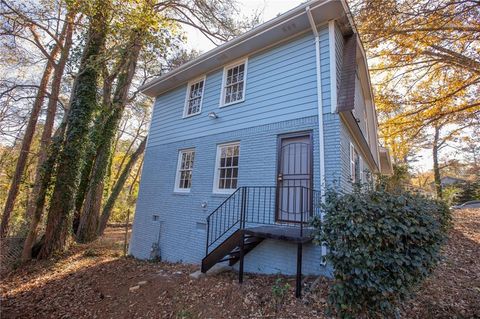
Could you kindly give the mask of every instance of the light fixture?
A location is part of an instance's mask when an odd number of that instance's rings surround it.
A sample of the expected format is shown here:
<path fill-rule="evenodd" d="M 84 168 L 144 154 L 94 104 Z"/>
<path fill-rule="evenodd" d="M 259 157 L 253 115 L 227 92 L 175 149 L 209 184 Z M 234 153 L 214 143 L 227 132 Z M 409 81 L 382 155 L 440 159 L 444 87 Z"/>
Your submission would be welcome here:
<path fill-rule="evenodd" d="M 210 112 L 208 115 L 208 116 L 210 119 L 214 119 L 218 118 L 218 115 L 214 112 Z"/>

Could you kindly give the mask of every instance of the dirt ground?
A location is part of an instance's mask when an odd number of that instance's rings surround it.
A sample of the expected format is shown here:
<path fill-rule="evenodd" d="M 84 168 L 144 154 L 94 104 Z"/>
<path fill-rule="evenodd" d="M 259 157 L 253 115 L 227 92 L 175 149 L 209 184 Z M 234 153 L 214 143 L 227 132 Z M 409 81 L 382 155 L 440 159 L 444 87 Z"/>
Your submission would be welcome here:
<path fill-rule="evenodd" d="M 243 285 L 237 284 L 235 272 L 194 280 L 188 276 L 199 266 L 148 262 L 123 257 L 123 230 L 119 228 L 109 229 L 105 237 L 90 245 L 75 245 L 68 254 L 51 261 L 34 261 L 2 277 L 0 285 L 1 299 L 1 318 L 325 318 L 326 301 L 329 281 L 322 278 L 315 285 L 314 291 L 309 291 L 315 278 L 306 278 L 303 299 L 294 298 L 294 278 L 282 278 L 282 287 L 287 282 L 291 286 L 284 294 L 271 292 L 279 276 L 259 276 L 247 275 Z M 451 233 L 449 241 L 444 250 L 444 259 L 435 272 L 423 285 L 415 298 L 405 303 L 402 309 L 402 318 L 480 318 L 480 210 L 464 210 L 455 212 L 455 226 Z"/>

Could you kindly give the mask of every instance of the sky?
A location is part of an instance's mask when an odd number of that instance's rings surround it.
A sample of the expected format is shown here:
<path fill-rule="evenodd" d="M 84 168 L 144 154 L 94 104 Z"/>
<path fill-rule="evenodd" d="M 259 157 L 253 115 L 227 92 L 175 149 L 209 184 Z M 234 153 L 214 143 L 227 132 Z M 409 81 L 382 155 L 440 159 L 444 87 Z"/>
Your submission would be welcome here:
<path fill-rule="evenodd" d="M 241 14 L 245 16 L 251 15 L 255 12 L 263 12 L 261 21 L 265 22 L 305 2 L 304 0 L 237 0 L 242 11 Z M 205 52 L 215 47 L 215 45 L 204 36 L 203 36 L 201 32 L 191 27 L 185 27 L 188 39 L 187 48 L 194 49 Z"/>
<path fill-rule="evenodd" d="M 247 16 L 250 15 L 256 11 L 263 11 L 261 21 L 265 22 L 305 2 L 304 0 L 238 0 L 243 15 Z M 191 27 L 186 28 L 187 36 L 187 47 L 191 49 L 195 49 L 201 52 L 205 52 L 215 47 L 216 46 L 197 30 Z M 431 150 L 425 149 L 418 153 L 417 161 L 411 164 L 415 171 L 422 171 L 431 170 L 432 162 Z"/>

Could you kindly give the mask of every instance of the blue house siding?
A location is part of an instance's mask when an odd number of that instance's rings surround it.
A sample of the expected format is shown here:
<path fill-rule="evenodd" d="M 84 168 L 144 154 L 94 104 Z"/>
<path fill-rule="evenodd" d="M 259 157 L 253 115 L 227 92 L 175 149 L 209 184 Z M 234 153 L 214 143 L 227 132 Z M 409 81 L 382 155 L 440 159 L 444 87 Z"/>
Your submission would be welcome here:
<path fill-rule="evenodd" d="M 187 88 L 186 84 L 179 87 L 158 97 L 155 103 L 148 146 L 153 146 L 214 134 L 293 119 L 317 115 L 316 72 L 314 38 L 312 33 L 306 33 L 287 42 L 249 56 L 246 82 L 245 101 L 225 107 L 219 108 L 223 68 L 206 74 L 205 90 L 201 114 L 184 119 L 182 118 Z M 322 89 L 324 110 L 329 112 L 329 67 L 328 44 L 328 28 L 320 29 L 321 39 Z M 219 117 L 213 121 L 208 118 L 208 113 L 214 111 Z"/>
<path fill-rule="evenodd" d="M 318 116 L 313 116 L 260 126 L 155 146 L 149 146 L 145 158 L 130 250 L 133 256 L 144 259 L 149 258 L 152 244 L 158 242 L 162 259 L 174 262 L 199 263 L 205 254 L 206 233 L 204 228 L 206 216 L 222 202 L 228 195 L 212 194 L 216 149 L 218 144 L 234 141 L 240 141 L 239 186 L 261 185 L 274 186 L 276 182 L 277 158 L 277 136 L 281 134 L 308 130 L 313 132 L 314 171 L 314 187 L 318 189 L 320 180 L 319 171 L 318 126 Z M 294 273 L 296 249 L 287 243 L 266 240 L 247 256 L 245 266 L 247 271 L 270 273 Z M 195 148 L 196 153 L 190 194 L 173 193 L 178 151 L 185 148 Z M 320 264 L 320 247 L 307 245 L 304 250 L 304 272 L 313 274 L 327 271 Z M 201 206 L 202 202 L 206 202 L 208 206 L 205 210 Z M 153 215 L 159 216 L 157 221 L 153 221 Z"/>
<path fill-rule="evenodd" d="M 186 118 L 182 118 L 187 87 L 186 83 L 156 98 L 145 157 L 130 249 L 132 256 L 144 259 L 150 258 L 153 244 L 159 244 L 160 254 L 163 260 L 175 262 L 199 263 L 205 255 L 206 231 L 206 216 L 222 203 L 228 195 L 212 194 L 217 144 L 240 141 L 239 186 L 275 186 L 277 165 L 277 138 L 279 134 L 308 130 L 313 132 L 314 176 L 314 189 L 320 189 L 321 178 L 319 166 L 320 154 L 318 136 L 318 104 L 314 37 L 312 33 L 305 33 L 286 42 L 249 56 L 246 82 L 245 101 L 225 107 L 219 108 L 223 69 L 214 70 L 206 75 L 204 96 L 201 114 Z M 328 27 L 323 27 L 319 30 L 320 40 L 320 67 L 324 134 L 325 182 L 327 186 L 343 184 L 345 180 L 343 163 L 349 163 L 349 154 L 342 151 L 347 139 L 339 114 L 331 112 L 329 38 Z M 281 241 L 265 240 L 245 257 L 245 270 L 249 272 L 294 274 L 296 268 L 296 245 Z M 174 188 L 178 151 L 193 147 L 196 153 L 192 178 L 192 185 L 189 193 L 175 193 Z M 321 265 L 321 248 L 309 243 L 303 249 L 303 273 L 308 274 L 328 274 L 330 269 Z M 216 112 L 218 119 L 208 119 L 208 112 Z M 337 45 L 337 64 L 342 50 L 342 45 Z M 201 208 L 204 201 L 208 207 Z"/>
<path fill-rule="evenodd" d="M 353 187 L 351 179 L 350 164 L 350 142 L 358 149 L 346 125 L 343 121 L 340 121 L 340 129 L 341 141 L 340 145 L 341 159 L 341 176 L 339 185 L 342 191 L 348 192 L 352 191 Z M 375 170 L 371 167 L 368 167 L 367 161 L 365 160 L 360 152 L 358 152 L 362 162 L 362 171 L 366 171 L 371 172 Z"/>

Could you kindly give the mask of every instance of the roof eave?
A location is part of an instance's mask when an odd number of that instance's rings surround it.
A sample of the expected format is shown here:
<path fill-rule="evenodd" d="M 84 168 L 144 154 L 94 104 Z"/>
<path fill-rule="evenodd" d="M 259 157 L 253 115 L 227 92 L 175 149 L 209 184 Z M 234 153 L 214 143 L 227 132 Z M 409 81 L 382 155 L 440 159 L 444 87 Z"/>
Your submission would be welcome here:
<path fill-rule="evenodd" d="M 311 12 L 316 16 L 316 23 L 319 24 L 324 21 L 338 17 L 345 12 L 341 1 L 337 0 L 313 0 L 296 7 L 277 17 L 249 31 L 238 37 L 215 48 L 201 55 L 197 58 L 151 81 L 140 87 L 140 91 L 146 95 L 154 97 L 188 81 L 188 79 L 215 70 L 231 61 L 233 61 L 270 45 L 281 41 L 281 40 L 310 29 L 310 25 L 306 12 L 306 8 L 309 7 Z"/>

